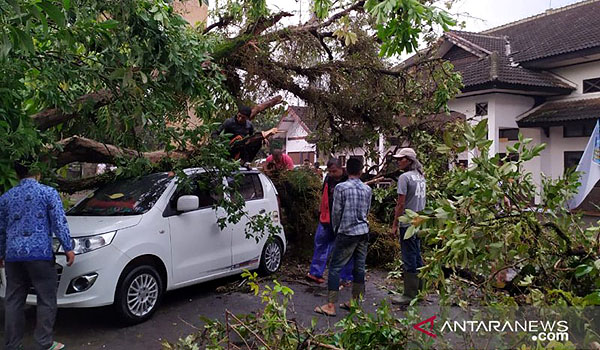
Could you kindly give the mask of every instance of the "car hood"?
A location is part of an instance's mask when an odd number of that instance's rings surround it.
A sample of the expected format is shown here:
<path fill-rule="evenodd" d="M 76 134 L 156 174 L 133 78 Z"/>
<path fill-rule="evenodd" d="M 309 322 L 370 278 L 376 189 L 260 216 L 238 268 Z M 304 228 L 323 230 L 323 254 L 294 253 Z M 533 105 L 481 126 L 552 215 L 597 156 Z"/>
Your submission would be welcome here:
<path fill-rule="evenodd" d="M 70 232 L 72 237 L 79 237 L 88 236 L 96 234 L 100 234 L 116 230 L 120 230 L 137 225 L 142 220 L 142 215 L 137 215 L 135 216 L 67 216 Z"/>

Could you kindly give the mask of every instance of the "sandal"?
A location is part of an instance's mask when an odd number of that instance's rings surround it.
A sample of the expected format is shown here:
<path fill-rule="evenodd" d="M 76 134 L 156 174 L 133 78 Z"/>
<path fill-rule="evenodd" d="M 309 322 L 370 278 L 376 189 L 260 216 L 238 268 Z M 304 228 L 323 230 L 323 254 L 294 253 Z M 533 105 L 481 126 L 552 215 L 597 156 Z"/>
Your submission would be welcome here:
<path fill-rule="evenodd" d="M 313 282 L 320 284 L 325 282 L 325 279 L 321 278 L 323 277 L 318 277 L 310 274 L 309 272 L 306 276 L 306 279 Z"/>
<path fill-rule="evenodd" d="M 317 306 L 314 310 L 314 312 L 330 317 L 335 317 L 336 315 L 336 313 L 334 311 L 333 313 L 329 312 L 322 308 L 322 306 Z"/>
<path fill-rule="evenodd" d="M 48 350 L 57 350 L 64 349 L 65 347 L 65 345 L 61 343 L 54 341 L 52 345 Z"/>
<path fill-rule="evenodd" d="M 350 303 L 351 302 L 344 302 L 339 305 L 340 308 L 344 310 L 350 311 L 351 308 Z"/>

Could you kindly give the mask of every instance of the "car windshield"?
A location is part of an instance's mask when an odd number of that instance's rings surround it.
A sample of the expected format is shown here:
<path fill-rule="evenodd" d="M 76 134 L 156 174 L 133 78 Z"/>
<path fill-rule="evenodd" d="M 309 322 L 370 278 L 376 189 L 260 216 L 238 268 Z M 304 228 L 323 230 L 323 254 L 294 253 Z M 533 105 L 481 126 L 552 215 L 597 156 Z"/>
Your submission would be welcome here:
<path fill-rule="evenodd" d="M 152 208 L 173 178 L 166 173 L 158 173 L 133 179 L 119 180 L 101 187 L 68 211 L 67 215 L 76 216 L 108 216 L 137 215 L 144 214 Z"/>

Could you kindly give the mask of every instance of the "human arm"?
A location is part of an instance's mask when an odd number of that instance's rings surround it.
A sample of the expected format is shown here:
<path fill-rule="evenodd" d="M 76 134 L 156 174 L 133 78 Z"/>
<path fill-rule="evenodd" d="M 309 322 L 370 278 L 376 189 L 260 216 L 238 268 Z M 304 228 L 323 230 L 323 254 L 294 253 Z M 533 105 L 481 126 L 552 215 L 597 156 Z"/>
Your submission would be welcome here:
<path fill-rule="evenodd" d="M 394 219 L 392 223 L 392 235 L 396 235 L 398 232 L 398 218 L 404 214 L 405 208 L 406 195 L 408 192 L 408 179 L 404 176 L 400 176 L 398 180 L 397 192 L 398 194 L 396 205 L 394 212 Z"/>
<path fill-rule="evenodd" d="M 343 212 L 344 208 L 344 199 L 342 195 L 342 192 L 338 186 L 334 190 L 334 196 L 332 209 L 331 216 L 331 222 L 334 233 L 336 233 L 340 225 Z"/>
<path fill-rule="evenodd" d="M 288 170 L 293 170 L 294 168 L 294 164 L 292 159 L 289 155 L 285 154 L 283 156 L 285 165 Z"/>
<path fill-rule="evenodd" d="M 398 232 L 398 218 L 404 214 L 405 208 L 405 197 L 407 196 L 399 194 L 397 198 L 397 201 L 394 212 L 394 218 L 393 220 L 391 234 L 395 236 Z"/>
<path fill-rule="evenodd" d="M 6 251 L 6 239 L 7 233 L 6 235 L 7 223 L 7 216 L 4 208 L 4 204 L 2 200 L 0 198 L 0 268 L 4 266 L 4 262 Z"/>
<path fill-rule="evenodd" d="M 67 257 L 67 265 L 70 266 L 74 263 L 74 256 L 73 247 L 68 224 L 59 194 L 56 190 L 52 189 L 48 201 L 48 213 L 50 224 L 50 231 L 56 236 L 63 248 Z"/>
<path fill-rule="evenodd" d="M 213 131 L 211 135 L 213 138 L 217 138 L 222 132 L 228 133 L 225 131 L 229 121 L 229 118 L 221 123 L 217 130 Z"/>

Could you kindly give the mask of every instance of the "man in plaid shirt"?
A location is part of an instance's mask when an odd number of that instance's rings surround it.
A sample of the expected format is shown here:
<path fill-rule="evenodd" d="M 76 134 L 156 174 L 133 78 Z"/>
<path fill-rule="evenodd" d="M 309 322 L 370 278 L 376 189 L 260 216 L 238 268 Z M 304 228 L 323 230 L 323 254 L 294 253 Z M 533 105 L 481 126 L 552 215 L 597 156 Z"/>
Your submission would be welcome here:
<path fill-rule="evenodd" d="M 350 259 L 354 258 L 352 298 L 358 300 L 365 289 L 365 265 L 367 253 L 369 227 L 367 217 L 370 208 L 372 193 L 371 188 L 361 182 L 360 177 L 362 170 L 362 161 L 352 158 L 347 161 L 347 171 L 349 179 L 335 187 L 331 223 L 336 236 L 329 269 L 328 284 L 328 304 L 315 307 L 315 312 L 329 316 L 335 316 L 339 290 L 339 275 L 340 271 Z M 350 303 L 344 303 L 339 306 L 348 309 Z"/>

